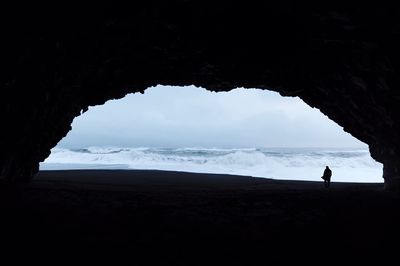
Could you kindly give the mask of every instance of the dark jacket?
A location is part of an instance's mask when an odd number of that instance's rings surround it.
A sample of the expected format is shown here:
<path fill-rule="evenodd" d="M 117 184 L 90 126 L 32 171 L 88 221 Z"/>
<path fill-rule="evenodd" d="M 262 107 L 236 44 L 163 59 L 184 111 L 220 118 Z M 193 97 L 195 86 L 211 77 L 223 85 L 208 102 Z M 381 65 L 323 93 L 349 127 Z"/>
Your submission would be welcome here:
<path fill-rule="evenodd" d="M 328 168 L 327 167 L 324 171 L 322 178 L 322 179 L 326 180 L 330 180 L 330 179 L 332 175 L 332 171 Z"/>

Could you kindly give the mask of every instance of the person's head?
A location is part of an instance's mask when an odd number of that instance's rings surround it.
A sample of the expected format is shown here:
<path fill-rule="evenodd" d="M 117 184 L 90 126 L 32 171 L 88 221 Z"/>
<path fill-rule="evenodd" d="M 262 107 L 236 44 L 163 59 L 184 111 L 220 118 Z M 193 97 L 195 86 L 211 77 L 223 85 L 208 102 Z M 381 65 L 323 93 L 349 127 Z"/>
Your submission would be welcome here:
<path fill-rule="evenodd" d="M 326 165 L 326 169 L 329 169 L 328 165 L 327 167 Z"/>

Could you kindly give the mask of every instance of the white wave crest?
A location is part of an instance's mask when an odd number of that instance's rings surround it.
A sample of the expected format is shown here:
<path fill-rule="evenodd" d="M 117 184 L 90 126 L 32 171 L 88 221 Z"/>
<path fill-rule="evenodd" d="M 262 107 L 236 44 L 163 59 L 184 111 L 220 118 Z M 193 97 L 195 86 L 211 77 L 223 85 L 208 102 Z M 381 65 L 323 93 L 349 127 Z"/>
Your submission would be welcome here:
<path fill-rule="evenodd" d="M 346 182 L 382 182 L 382 165 L 371 158 L 367 150 L 356 150 L 290 149 L 227 149 L 181 148 L 177 149 L 151 148 L 144 147 L 138 148 L 100 147 L 91 147 L 83 149 L 74 149 L 54 148 L 49 157 L 41 165 L 41 169 L 107 168 L 138 169 L 153 169 L 195 172 L 245 175 L 281 179 L 308 180 L 316 180 L 321 181 L 320 177 L 326 165 L 329 165 L 333 172 L 332 180 Z"/>

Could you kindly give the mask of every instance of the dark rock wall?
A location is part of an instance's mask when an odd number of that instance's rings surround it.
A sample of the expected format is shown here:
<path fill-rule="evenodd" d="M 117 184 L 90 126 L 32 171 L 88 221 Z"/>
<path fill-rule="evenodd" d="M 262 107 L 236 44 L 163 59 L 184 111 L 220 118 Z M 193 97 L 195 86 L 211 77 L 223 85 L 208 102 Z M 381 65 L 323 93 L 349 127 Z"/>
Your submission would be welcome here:
<path fill-rule="evenodd" d="M 1 177 L 12 180 L 30 178 L 38 169 L 38 163 L 47 157 L 51 148 L 69 131 L 72 120 L 91 105 L 101 104 L 110 99 L 120 98 L 129 92 L 138 92 L 155 85 L 196 85 L 215 91 L 224 91 L 239 87 L 267 89 L 277 91 L 286 96 L 299 96 L 308 104 L 319 109 L 351 134 L 369 145 L 372 157 L 385 164 L 384 177 L 388 188 L 399 187 L 400 176 L 399 101 L 400 97 L 399 84 L 400 13 L 398 8 L 381 1 L 376 3 L 328 1 L 266 1 L 262 3 L 247 1 L 236 3 L 229 1 L 134 1 L 131 6 L 101 5 L 92 6 L 66 5 L 40 6 L 36 3 L 22 6 L 9 6 L 2 8 L 1 25 L 2 39 L 1 46 L 2 64 L 0 109 L 2 118 L 0 162 Z"/>

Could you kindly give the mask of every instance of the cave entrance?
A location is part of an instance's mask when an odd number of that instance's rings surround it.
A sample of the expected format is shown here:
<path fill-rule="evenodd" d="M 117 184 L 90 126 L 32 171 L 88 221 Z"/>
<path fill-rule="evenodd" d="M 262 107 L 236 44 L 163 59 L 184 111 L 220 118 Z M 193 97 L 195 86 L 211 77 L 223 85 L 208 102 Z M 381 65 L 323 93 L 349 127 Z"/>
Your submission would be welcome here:
<path fill-rule="evenodd" d="M 147 89 L 144 94 L 129 94 L 120 100 L 111 100 L 100 106 L 90 107 L 88 111 L 75 119 L 70 132 L 52 151 L 50 156 L 40 165 L 41 170 L 68 169 L 150 169 L 210 173 L 244 175 L 280 179 L 321 181 L 320 177 L 326 165 L 330 166 L 333 171 L 333 180 L 347 182 L 382 182 L 382 165 L 371 158 L 367 145 L 354 138 L 318 110 L 307 105 L 299 97 L 283 97 L 274 92 L 256 89 L 237 89 L 227 92 L 212 92 L 192 86 L 182 87 L 158 86 Z"/>

